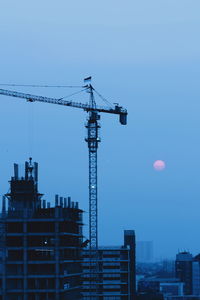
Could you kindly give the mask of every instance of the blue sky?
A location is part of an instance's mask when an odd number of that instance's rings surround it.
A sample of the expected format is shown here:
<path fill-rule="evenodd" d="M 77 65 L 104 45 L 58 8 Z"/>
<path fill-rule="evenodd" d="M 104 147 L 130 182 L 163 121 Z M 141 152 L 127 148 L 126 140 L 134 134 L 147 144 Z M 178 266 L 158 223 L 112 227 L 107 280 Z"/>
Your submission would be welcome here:
<path fill-rule="evenodd" d="M 200 198 L 200 150 L 199 133 L 200 90 L 199 86 L 200 64 L 200 45 L 199 38 L 200 18 L 199 14 L 200 6 L 199 1 L 172 0 L 110 1 L 29 1 L 1 1 L 1 14 L 0 83 L 33 84 L 70 84 L 81 85 L 84 77 L 92 75 L 95 88 L 112 102 L 118 102 L 129 110 L 128 126 L 121 126 L 115 116 L 102 115 L 101 142 L 99 150 L 99 231 L 101 244 L 122 244 L 122 229 L 135 229 L 138 240 L 153 240 L 157 257 L 174 256 L 179 249 L 188 249 L 195 254 L 200 251 L 198 238 Z M 53 199 L 54 194 L 69 195 L 86 211 L 85 216 L 86 230 L 88 221 L 88 198 L 87 194 L 88 176 L 88 159 L 87 146 L 84 140 L 86 133 L 84 126 L 87 114 L 78 110 L 36 103 L 30 104 L 17 99 L 1 96 L 0 125 L 1 130 L 0 165 L 0 189 L 2 196 L 8 188 L 7 182 L 11 175 L 13 162 L 22 163 L 30 156 L 40 164 L 40 191 L 45 194 L 46 199 Z M 69 94 L 71 90 L 47 90 L 26 88 L 18 88 L 19 91 L 58 97 Z M 151 166 L 156 159 L 163 159 L 167 164 L 164 172 L 155 172 Z M 73 100 L 86 101 L 86 96 L 77 95 Z"/>

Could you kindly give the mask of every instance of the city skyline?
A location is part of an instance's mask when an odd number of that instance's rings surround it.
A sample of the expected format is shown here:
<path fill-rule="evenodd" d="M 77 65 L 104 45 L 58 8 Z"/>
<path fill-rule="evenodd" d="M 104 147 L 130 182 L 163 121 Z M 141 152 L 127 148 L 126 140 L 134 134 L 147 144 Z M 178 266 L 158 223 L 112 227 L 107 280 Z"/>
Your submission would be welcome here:
<path fill-rule="evenodd" d="M 70 3 L 60 0 L 59 4 L 35 1 L 33 5 L 22 0 L 18 3 L 3 3 L 0 32 L 2 38 L 0 83 L 33 84 L 63 84 L 82 85 L 84 77 L 92 75 L 94 87 L 110 102 L 118 102 L 128 109 L 128 125 L 124 127 L 120 126 L 116 117 L 102 116 L 101 123 L 101 143 L 99 149 L 99 231 L 100 245 L 120 244 L 122 230 L 129 228 L 134 229 L 139 240 L 154 240 L 155 257 L 174 257 L 179 249 L 187 249 L 194 254 L 199 254 L 199 244 L 196 238 L 198 234 L 200 197 L 200 176 L 198 171 L 200 166 L 199 119 L 200 98 L 199 81 L 199 55 L 200 45 L 198 38 L 200 21 L 199 14 L 200 5 L 198 1 L 162 1 L 144 1 L 140 2 L 128 1 L 124 4 L 112 1 L 95 4 L 91 1 Z M 0 116 L 1 135 L 0 160 L 0 187 L 1 195 L 7 192 L 13 162 L 22 162 L 30 156 L 40 164 L 40 190 L 48 201 L 53 201 L 55 193 L 71 196 L 73 201 L 78 201 L 85 211 L 84 220 L 88 220 L 88 149 L 84 140 L 86 133 L 84 126 L 87 113 L 52 106 L 26 102 L 0 96 L 1 111 Z M 22 88 L 16 87 L 15 90 L 42 95 L 61 97 L 71 93 L 67 90 Z M 153 168 L 153 163 L 157 160 L 164 160 L 167 167 L 161 172 L 156 172 Z M 87 94 L 81 98 L 77 95 L 71 99 L 87 101 Z M 52 185 L 57 177 L 57 182 Z"/>

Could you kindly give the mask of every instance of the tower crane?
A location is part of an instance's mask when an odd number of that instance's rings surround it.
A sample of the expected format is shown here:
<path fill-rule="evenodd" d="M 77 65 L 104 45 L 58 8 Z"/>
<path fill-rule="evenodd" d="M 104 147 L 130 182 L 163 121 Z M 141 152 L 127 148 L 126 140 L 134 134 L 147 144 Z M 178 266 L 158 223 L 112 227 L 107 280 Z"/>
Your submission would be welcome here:
<path fill-rule="evenodd" d="M 0 95 L 8 96 L 27 100 L 29 102 L 41 102 L 66 106 L 83 109 L 85 111 L 89 114 L 88 117 L 86 126 L 87 130 L 87 138 L 84 140 L 87 142 L 89 151 L 89 232 L 90 248 L 94 253 L 97 252 L 98 246 L 98 222 L 97 189 L 97 153 L 98 145 L 100 141 L 99 132 L 100 125 L 99 123 L 100 117 L 100 113 L 106 113 L 119 115 L 119 120 L 122 125 L 127 125 L 127 110 L 117 104 L 113 108 L 101 106 L 97 106 L 94 97 L 94 88 L 90 83 L 83 87 L 89 92 L 90 97 L 89 104 L 71 101 L 67 101 L 61 98 L 62 99 L 47 97 L 34 95 L 5 89 L 0 89 Z"/>

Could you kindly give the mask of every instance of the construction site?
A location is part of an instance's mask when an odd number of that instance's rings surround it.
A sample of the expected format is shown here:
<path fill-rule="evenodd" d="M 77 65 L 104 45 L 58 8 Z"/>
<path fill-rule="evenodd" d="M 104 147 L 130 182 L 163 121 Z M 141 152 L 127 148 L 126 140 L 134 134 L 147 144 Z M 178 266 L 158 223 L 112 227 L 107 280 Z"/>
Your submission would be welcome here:
<path fill-rule="evenodd" d="M 105 100 L 94 88 L 91 84 L 91 76 L 84 79 L 83 91 L 89 94 L 89 103 L 68 101 L 63 98 L 53 98 L 23 93 L 11 90 L 0 89 L 0 95 L 23 99 L 29 102 L 41 102 L 82 109 L 88 114 L 86 125 L 87 135 L 86 140 L 89 152 L 88 193 L 88 209 L 89 221 L 83 220 L 83 209 L 79 208 L 80 203 L 71 201 L 71 197 L 60 197 L 56 194 L 54 203 L 44 200 L 38 190 L 38 163 L 32 162 L 32 158 L 25 162 L 24 174 L 20 174 L 18 164 L 14 163 L 14 175 L 11 179 L 9 192 L 4 195 L 2 201 L 2 209 L 0 221 L 0 300 L 53 300 L 76 299 L 93 300 L 97 299 L 106 300 L 133 300 L 135 295 L 135 232 L 131 230 L 124 230 L 124 245 L 116 247 L 110 246 L 100 247 L 98 241 L 98 192 L 97 169 L 98 165 L 97 156 L 98 145 L 100 141 L 99 131 L 100 125 L 99 120 L 102 113 L 118 115 L 120 124 L 127 125 L 127 110 L 117 104 L 102 106 L 96 104 L 94 93 Z M 83 227 L 84 223 L 89 223 L 89 236 L 83 236 Z"/>

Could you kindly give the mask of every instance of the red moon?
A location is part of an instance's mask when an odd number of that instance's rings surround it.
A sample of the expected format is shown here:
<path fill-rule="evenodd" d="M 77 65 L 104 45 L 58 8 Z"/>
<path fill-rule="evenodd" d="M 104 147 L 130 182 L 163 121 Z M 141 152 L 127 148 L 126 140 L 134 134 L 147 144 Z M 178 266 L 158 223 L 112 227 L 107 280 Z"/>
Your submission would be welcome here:
<path fill-rule="evenodd" d="M 165 169 L 166 165 L 164 161 L 162 160 L 156 160 L 153 164 L 154 169 L 157 171 L 161 171 Z"/>

